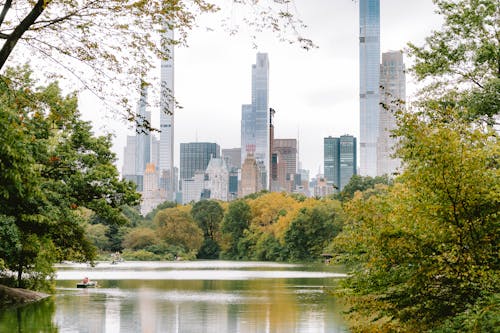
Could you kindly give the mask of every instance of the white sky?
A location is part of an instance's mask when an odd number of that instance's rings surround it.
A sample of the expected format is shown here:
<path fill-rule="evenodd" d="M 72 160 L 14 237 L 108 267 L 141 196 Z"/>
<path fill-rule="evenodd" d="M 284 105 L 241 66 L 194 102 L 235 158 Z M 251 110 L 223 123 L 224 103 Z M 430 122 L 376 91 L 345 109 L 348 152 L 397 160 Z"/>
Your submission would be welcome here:
<path fill-rule="evenodd" d="M 323 170 L 323 138 L 330 135 L 335 136 L 350 134 L 359 138 L 359 133 L 358 2 L 350 0 L 295 0 L 296 13 L 309 27 L 302 32 L 304 36 L 312 39 L 319 48 L 307 51 L 303 50 L 297 45 L 281 44 L 270 31 L 259 35 L 258 48 L 253 48 L 248 34 L 243 32 L 231 38 L 222 28 L 217 28 L 223 16 L 210 14 L 203 17 L 198 28 L 192 31 L 188 40 L 188 47 L 176 48 L 175 53 L 175 97 L 184 108 L 175 112 L 175 166 L 179 165 L 179 143 L 199 141 L 216 142 L 223 148 L 240 147 L 241 105 L 251 103 L 251 65 L 255 62 L 256 52 L 268 52 L 270 61 L 270 79 L 269 104 L 277 111 L 274 120 L 276 138 L 299 138 L 301 167 L 311 171 L 311 177 L 316 175 L 319 169 Z M 421 45 L 432 30 L 439 29 L 442 19 L 434 13 L 435 8 L 431 0 L 381 0 L 381 52 L 404 49 L 408 41 Z M 133 130 L 126 130 L 127 125 L 119 122 L 114 123 L 97 117 L 100 105 L 87 95 L 82 95 L 80 106 L 85 119 L 93 120 L 97 134 L 109 130 L 116 135 L 113 149 L 118 155 L 118 170 L 122 169 L 124 148 L 127 134 L 132 135 Z M 415 90 L 412 78 L 407 75 L 407 93 L 411 95 Z M 159 114 L 153 110 L 153 125 L 159 121 Z M 207 25 L 215 30 L 207 32 Z M 409 59 L 404 58 L 408 68 Z"/>

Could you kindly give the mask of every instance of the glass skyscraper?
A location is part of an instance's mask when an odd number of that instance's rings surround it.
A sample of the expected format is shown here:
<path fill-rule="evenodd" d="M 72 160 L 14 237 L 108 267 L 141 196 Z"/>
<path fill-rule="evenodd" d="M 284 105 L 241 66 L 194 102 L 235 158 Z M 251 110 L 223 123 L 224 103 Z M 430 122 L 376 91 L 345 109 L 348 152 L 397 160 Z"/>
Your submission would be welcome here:
<path fill-rule="evenodd" d="M 359 15 L 360 29 L 359 46 L 360 76 L 360 174 L 364 176 L 376 176 L 377 172 L 377 143 L 379 123 L 379 106 L 380 98 L 379 94 L 380 72 L 380 4 L 379 0 L 359 0 Z"/>
<path fill-rule="evenodd" d="M 218 144 L 205 142 L 196 142 L 192 143 L 180 143 L 180 176 L 181 180 L 191 179 L 195 174 L 197 172 L 202 172 L 204 173 L 209 163 L 211 158 L 220 158 L 220 148 Z"/>
<path fill-rule="evenodd" d="M 252 65 L 252 105 L 242 105 L 241 143 L 242 157 L 243 162 L 247 156 L 248 152 L 252 152 L 258 162 L 259 161 L 264 165 L 263 180 L 264 188 L 269 188 L 268 183 L 269 163 L 270 137 L 269 133 L 270 123 L 269 98 L 269 61 L 267 53 L 257 53 L 256 63 Z"/>
<path fill-rule="evenodd" d="M 379 134 L 377 144 L 377 175 L 382 175 L 386 174 L 390 176 L 400 167 L 401 161 L 393 156 L 394 152 L 394 147 L 397 142 L 395 138 L 391 137 L 391 133 L 396 127 L 396 122 L 393 113 L 399 109 L 405 107 L 402 103 L 406 98 L 405 66 L 403 60 L 403 55 L 401 51 L 390 51 L 382 54 L 382 63 L 380 67 L 380 86 L 381 102 L 379 120 Z"/>
<path fill-rule="evenodd" d="M 164 38 L 165 47 L 168 53 L 168 60 L 162 60 L 161 64 L 160 117 L 160 130 L 159 157 L 160 187 L 166 191 L 168 200 L 173 200 L 176 189 L 174 181 L 174 117 L 174 48 L 168 41 L 174 40 L 173 30 L 167 29 Z"/>
<path fill-rule="evenodd" d="M 350 135 L 344 135 L 339 138 L 333 137 L 324 138 L 324 175 L 328 184 L 332 184 L 336 189 L 338 191 L 343 189 L 345 185 L 349 182 L 352 176 L 356 174 L 357 158 L 356 160 L 357 150 L 357 142 L 356 138 Z"/>
<path fill-rule="evenodd" d="M 340 181 L 340 176 L 339 174 L 340 170 L 338 166 L 339 160 L 339 138 L 332 137 L 324 138 L 324 175 L 327 182 L 333 184 L 337 187 L 339 187 Z"/>
<path fill-rule="evenodd" d="M 339 155 L 340 183 L 339 190 L 342 190 L 344 187 L 350 180 L 352 176 L 356 174 L 357 162 L 356 155 L 357 157 L 357 141 L 355 137 L 348 135 L 342 135 L 339 140 Z"/>
<path fill-rule="evenodd" d="M 137 109 L 137 121 L 135 153 L 135 168 L 136 182 L 138 191 L 143 191 L 143 183 L 144 175 L 147 164 L 151 163 L 151 139 L 150 132 L 147 128 L 143 127 L 151 124 L 151 112 L 146 111 L 147 103 L 147 86 L 141 86 L 141 93 Z"/>

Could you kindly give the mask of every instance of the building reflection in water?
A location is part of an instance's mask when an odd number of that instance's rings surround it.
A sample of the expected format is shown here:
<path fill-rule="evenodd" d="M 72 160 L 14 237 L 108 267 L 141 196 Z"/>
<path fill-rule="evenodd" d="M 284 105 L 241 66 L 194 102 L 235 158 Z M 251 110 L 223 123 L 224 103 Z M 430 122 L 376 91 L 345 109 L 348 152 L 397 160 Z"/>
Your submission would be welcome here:
<path fill-rule="evenodd" d="M 177 289 L 173 288 L 168 290 L 140 286 L 124 288 L 102 288 L 90 290 L 68 290 L 60 292 L 56 298 L 56 311 L 55 320 L 60 332 L 101 332 L 112 333 L 143 332 L 147 333 L 168 332 L 224 333 L 229 332 L 341 332 L 345 331 L 334 299 L 324 294 L 321 287 L 310 287 L 300 288 L 284 284 L 278 284 L 269 289 L 268 281 L 245 281 L 245 288 L 224 288 L 228 285 L 204 285 L 197 288 Z"/>

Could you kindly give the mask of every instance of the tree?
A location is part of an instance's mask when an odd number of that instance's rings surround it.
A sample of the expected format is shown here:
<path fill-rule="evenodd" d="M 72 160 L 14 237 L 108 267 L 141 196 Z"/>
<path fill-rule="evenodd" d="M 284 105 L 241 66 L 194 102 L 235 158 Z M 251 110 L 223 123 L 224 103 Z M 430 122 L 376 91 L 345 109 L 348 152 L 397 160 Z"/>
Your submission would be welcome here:
<path fill-rule="evenodd" d="M 136 119 L 127 96 L 116 92 L 139 91 L 142 82 L 149 85 L 150 69 L 158 66 L 157 59 L 167 59 L 171 57 L 170 50 L 172 46 L 185 43 L 188 32 L 196 23 L 198 16 L 203 13 L 212 13 L 220 9 L 216 5 L 204 0 L 150 0 L 144 1 L 110 0 L 106 1 L 84 0 L 23 0 L 17 1 L 7 0 L 0 3 L 0 39 L 4 40 L 0 48 L 0 69 L 21 55 L 23 61 L 29 51 L 36 63 L 37 69 L 44 69 L 44 62 L 59 69 L 48 69 L 52 74 L 64 71 L 85 89 L 90 89 L 95 94 L 107 102 L 109 109 L 118 104 L 121 114 L 128 119 Z M 296 28 L 301 24 L 288 9 L 288 4 L 277 0 L 271 1 L 271 6 L 260 5 L 258 1 L 234 1 L 235 6 L 249 6 L 256 7 L 254 17 L 247 15 L 248 22 L 258 30 L 267 28 L 278 33 L 280 37 L 295 41 L 305 48 L 311 47 L 313 42 L 299 35 Z M 176 38 L 169 34 L 168 30 L 175 30 Z M 235 26 L 229 28 L 234 34 Z M 137 123 L 145 123 L 143 118 Z M 292 34 L 283 34 L 290 30 Z M 168 113 L 173 110 L 161 110 Z"/>
<path fill-rule="evenodd" d="M 228 236 L 227 245 L 227 249 L 224 249 L 222 255 L 231 259 L 238 259 L 238 244 L 240 240 L 244 235 L 244 231 L 249 228 L 251 219 L 251 213 L 250 206 L 243 200 L 236 200 L 238 201 L 231 202 L 222 222 L 221 227 L 222 234 Z"/>
<path fill-rule="evenodd" d="M 368 189 L 373 188 L 378 184 L 389 184 L 392 182 L 387 175 L 373 177 L 367 176 L 353 175 L 348 183 L 344 187 L 340 193 L 335 196 L 343 202 L 352 199 L 354 195 L 358 190 L 362 192 Z"/>
<path fill-rule="evenodd" d="M 499 108 L 490 107 L 487 103 L 476 103 L 482 100 L 484 95 L 496 96 L 493 100 L 498 107 L 500 71 L 500 37 L 498 33 L 498 19 L 500 12 L 498 0 L 433 0 L 438 8 L 438 13 L 442 14 L 445 20 L 442 29 L 434 32 L 426 39 L 426 43 L 420 47 L 409 42 L 409 54 L 414 57 L 415 64 L 411 71 L 421 80 L 428 78 L 432 85 L 422 93 L 425 103 L 438 99 L 469 106 L 463 110 L 460 116 L 471 119 L 482 118 L 491 123 L 495 122 L 494 116 L 499 113 Z M 465 91 L 469 98 L 462 98 L 458 101 L 452 96 L 445 96 L 456 90 L 456 87 L 461 87 L 462 92 Z"/>
<path fill-rule="evenodd" d="M 204 236 L 204 242 L 198 254 L 198 258 L 209 259 L 213 259 L 218 258 L 220 250 L 218 243 L 220 236 L 220 224 L 224 216 L 224 211 L 218 202 L 213 200 L 202 200 L 195 203 L 192 208 L 191 214 L 198 226 L 202 231 Z"/>
<path fill-rule="evenodd" d="M 168 244 L 182 247 L 185 252 L 191 252 L 195 254 L 198 252 L 203 242 L 203 231 L 197 226 L 190 213 L 190 206 L 180 206 L 162 210 L 157 213 L 154 219 L 154 223 L 158 228 L 157 232 L 160 238 Z"/>
<path fill-rule="evenodd" d="M 80 120 L 75 94 L 63 97 L 56 83 L 43 87 L 36 87 L 28 68 L 9 70 L 0 83 L 0 117 L 2 125 L 0 149 L 0 164 L 2 168 L 0 191 L 0 214 L 15 222 L 21 240 L 15 255 L 3 257 L 6 268 L 18 272 L 18 284 L 36 288 L 48 287 L 46 277 L 53 273 L 52 263 L 56 260 L 72 259 L 77 260 L 93 260 L 96 250 L 85 236 L 83 227 L 85 223 L 79 207 L 91 209 L 101 221 L 111 225 L 124 222 L 119 207 L 124 204 L 135 204 L 139 197 L 132 184 L 118 179 L 118 173 L 113 164 L 115 157 L 110 151 L 111 143 L 109 137 L 93 137 L 89 124 Z M 23 281 L 23 273 L 28 273 L 29 280 Z"/>
<path fill-rule="evenodd" d="M 289 260 L 296 261 L 308 261 L 318 259 L 326 247 L 341 230 L 342 220 L 338 216 L 341 209 L 338 201 L 331 201 L 327 202 L 322 202 L 311 208 L 302 208 L 299 213 L 292 221 L 284 235 L 284 248 Z"/>
<path fill-rule="evenodd" d="M 150 212 L 146 215 L 145 219 L 150 221 L 154 220 L 155 217 L 158 212 L 165 209 L 170 208 L 176 207 L 178 205 L 174 202 L 168 201 L 165 201 L 156 207 Z"/>
<path fill-rule="evenodd" d="M 149 228 L 134 228 L 129 231 L 125 236 L 123 242 L 123 247 L 134 250 L 144 249 L 145 248 L 152 245 L 158 244 L 159 240 L 157 233 L 153 230 Z"/>

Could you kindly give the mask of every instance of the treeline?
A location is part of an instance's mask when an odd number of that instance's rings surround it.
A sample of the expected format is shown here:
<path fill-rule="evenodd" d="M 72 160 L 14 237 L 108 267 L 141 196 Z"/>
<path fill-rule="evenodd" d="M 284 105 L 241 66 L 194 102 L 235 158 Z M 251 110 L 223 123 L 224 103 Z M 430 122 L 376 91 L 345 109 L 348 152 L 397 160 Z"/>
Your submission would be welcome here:
<path fill-rule="evenodd" d="M 110 234 L 110 227 L 99 223 L 87 224 L 86 235 L 103 251 L 111 252 L 120 251 L 125 260 L 146 260 L 203 259 L 261 260 L 274 261 L 311 261 L 320 260 L 325 248 L 340 231 L 344 220 L 340 202 L 330 198 L 316 199 L 294 194 L 261 192 L 230 203 L 206 200 L 189 205 L 178 206 L 174 203 L 166 202 L 145 217 L 141 217 L 135 209 L 127 207 L 124 211 L 130 221 L 130 225 L 122 226 Z"/>

